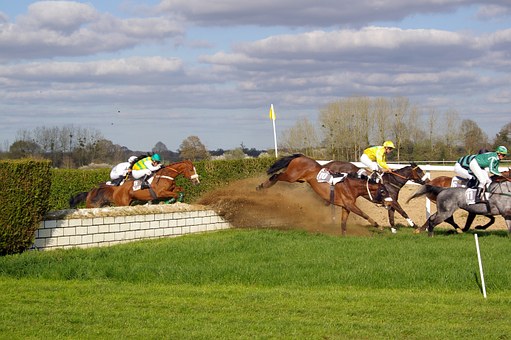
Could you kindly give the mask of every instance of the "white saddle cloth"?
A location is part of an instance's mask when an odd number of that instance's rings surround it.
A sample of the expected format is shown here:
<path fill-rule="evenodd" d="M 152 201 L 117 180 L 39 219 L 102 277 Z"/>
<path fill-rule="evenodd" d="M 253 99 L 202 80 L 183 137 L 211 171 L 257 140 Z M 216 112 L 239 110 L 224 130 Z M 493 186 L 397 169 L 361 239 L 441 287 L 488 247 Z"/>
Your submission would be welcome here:
<path fill-rule="evenodd" d="M 326 168 L 322 168 L 318 173 L 316 178 L 318 182 L 323 183 L 329 183 L 330 185 L 334 185 L 338 183 L 343 181 L 347 176 L 347 173 L 341 173 L 339 177 L 334 177 Z"/>

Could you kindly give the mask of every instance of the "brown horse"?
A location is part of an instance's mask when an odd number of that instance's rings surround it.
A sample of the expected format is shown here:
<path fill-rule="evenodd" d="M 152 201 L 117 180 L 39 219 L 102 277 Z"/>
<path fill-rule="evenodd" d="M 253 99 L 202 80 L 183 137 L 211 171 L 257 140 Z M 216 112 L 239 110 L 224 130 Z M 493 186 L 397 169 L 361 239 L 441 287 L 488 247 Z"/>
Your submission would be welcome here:
<path fill-rule="evenodd" d="M 341 226 L 342 234 L 346 235 L 346 227 L 348 216 L 352 212 L 364 218 L 374 227 L 380 227 L 377 223 L 360 209 L 356 204 L 356 200 L 360 195 L 376 203 L 382 203 L 386 206 L 392 205 L 392 201 L 388 193 L 383 185 L 370 183 L 362 179 L 356 178 L 356 174 L 347 177 L 344 181 L 337 184 L 333 187 L 328 183 L 320 182 L 317 181 L 317 176 L 322 166 L 314 160 L 300 154 L 294 154 L 294 155 L 282 158 L 276 161 L 266 172 L 272 176 L 265 182 L 260 184 L 257 188 L 258 190 L 268 188 L 274 185 L 278 181 L 283 181 L 291 183 L 298 182 L 307 182 L 316 193 L 325 201 L 341 207 Z M 375 197 L 381 197 L 378 201 Z"/>
<path fill-rule="evenodd" d="M 454 216 L 451 216 L 444 221 L 453 226 L 457 232 L 465 232 L 469 230 L 477 214 L 469 211 L 464 227 L 460 228 L 458 224 L 454 220 Z M 426 182 L 428 184 L 433 186 L 449 188 L 452 184 L 453 177 L 445 176 L 440 176 Z M 475 229 L 480 230 L 485 230 L 495 222 L 495 217 L 491 215 L 482 215 L 487 217 L 490 220 L 485 224 L 476 226 Z M 433 192 L 428 192 L 425 196 L 433 202 L 436 203 L 436 197 L 437 195 Z M 509 171 L 503 171 L 502 175 L 509 178 Z M 408 201 L 412 198 L 410 197 Z M 461 185 L 467 185 L 466 184 Z"/>
<path fill-rule="evenodd" d="M 411 163 L 411 165 L 382 174 L 382 182 L 393 200 L 393 204 L 388 211 L 389 222 L 392 228 L 394 228 L 395 224 L 394 216 L 396 211 L 407 220 L 408 224 L 412 227 L 417 227 L 415 224 L 401 206 L 398 201 L 399 191 L 408 181 L 411 181 L 420 184 L 425 184 L 426 175 L 422 169 L 414 163 Z M 333 172 L 357 172 L 362 169 L 349 162 L 333 161 L 322 166 Z"/>
<path fill-rule="evenodd" d="M 142 201 L 144 202 L 156 200 L 178 199 L 184 190 L 180 187 L 176 186 L 175 179 L 177 176 L 182 175 L 190 180 L 195 184 L 199 184 L 199 179 L 195 167 L 191 161 L 185 160 L 186 161 L 176 162 L 164 167 L 154 173 L 150 180 L 150 187 L 147 189 L 140 189 L 136 188 L 139 181 L 131 179 L 126 180 L 121 186 L 114 186 L 103 184 L 87 193 L 86 198 L 86 207 L 89 208 L 101 207 L 113 205 L 118 206 L 129 206 L 135 201 Z M 70 200 L 70 204 L 72 208 L 76 207 L 83 199 L 84 193 L 80 193 Z"/>

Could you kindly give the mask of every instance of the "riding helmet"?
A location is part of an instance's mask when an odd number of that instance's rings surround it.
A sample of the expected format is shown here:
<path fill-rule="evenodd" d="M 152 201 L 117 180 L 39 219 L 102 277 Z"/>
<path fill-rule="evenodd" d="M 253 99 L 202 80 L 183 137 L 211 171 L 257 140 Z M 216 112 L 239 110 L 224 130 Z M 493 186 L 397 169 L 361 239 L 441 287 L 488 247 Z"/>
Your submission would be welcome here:
<path fill-rule="evenodd" d="M 393 142 L 391 141 L 385 141 L 383 144 L 384 147 L 386 147 L 394 149 L 395 147 Z"/>
<path fill-rule="evenodd" d="M 151 157 L 152 160 L 157 162 L 161 162 L 161 158 L 160 158 L 159 154 L 153 154 Z"/>
<path fill-rule="evenodd" d="M 506 147 L 504 146 L 498 146 L 496 150 L 496 153 L 506 155 L 508 154 L 508 151 Z"/>

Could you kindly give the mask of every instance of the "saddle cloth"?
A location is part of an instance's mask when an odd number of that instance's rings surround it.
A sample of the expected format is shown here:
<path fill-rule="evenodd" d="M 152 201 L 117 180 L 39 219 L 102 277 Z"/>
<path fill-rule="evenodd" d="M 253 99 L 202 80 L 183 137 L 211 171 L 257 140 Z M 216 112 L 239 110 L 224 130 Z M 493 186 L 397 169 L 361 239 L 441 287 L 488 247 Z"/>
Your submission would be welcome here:
<path fill-rule="evenodd" d="M 335 176 L 331 173 L 330 173 L 328 169 L 324 168 L 322 168 L 318 173 L 316 178 L 318 182 L 323 183 L 329 183 L 330 185 L 334 185 L 338 183 L 343 181 L 347 176 L 349 174 L 345 173 L 340 173 L 335 175 Z"/>
<path fill-rule="evenodd" d="M 136 191 L 141 189 L 142 184 L 142 180 L 140 179 L 136 180 L 134 180 L 133 187 L 133 191 Z M 151 177 L 148 179 L 148 183 L 151 184 L 152 184 L 153 178 L 155 177 Z"/>
<path fill-rule="evenodd" d="M 476 203 L 476 197 L 477 189 L 466 189 L 465 194 L 466 203 L 467 205 L 471 205 Z M 489 192 L 485 192 L 484 194 L 487 201 L 489 198 L 490 194 Z"/>

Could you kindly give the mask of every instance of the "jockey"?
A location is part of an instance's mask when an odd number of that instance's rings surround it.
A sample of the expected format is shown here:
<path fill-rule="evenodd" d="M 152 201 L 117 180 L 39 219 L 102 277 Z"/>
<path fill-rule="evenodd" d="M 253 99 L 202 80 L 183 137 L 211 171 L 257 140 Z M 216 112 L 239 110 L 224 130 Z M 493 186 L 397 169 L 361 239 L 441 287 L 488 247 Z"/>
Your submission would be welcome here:
<path fill-rule="evenodd" d="M 113 167 L 110 173 L 110 177 L 111 179 L 110 183 L 117 186 L 122 184 L 123 181 L 130 172 L 131 174 L 131 167 L 137 158 L 136 156 L 130 156 L 127 162 L 122 162 Z"/>
<path fill-rule="evenodd" d="M 484 192 L 488 187 L 491 182 L 488 173 L 483 168 L 488 168 L 489 172 L 494 175 L 502 176 L 498 169 L 501 160 L 509 153 L 505 146 L 498 146 L 495 152 L 490 152 L 474 155 L 468 155 L 460 158 L 456 163 L 454 169 L 457 175 L 462 178 L 471 179 L 473 174 L 479 182 L 476 195 L 476 200 L 480 202 L 485 200 Z"/>
<path fill-rule="evenodd" d="M 388 166 L 386 162 L 386 155 L 393 151 L 395 147 L 393 141 L 385 141 L 382 146 L 373 146 L 366 148 L 360 158 L 360 161 L 372 171 L 375 172 L 390 172 L 391 170 Z"/>
<path fill-rule="evenodd" d="M 148 185 L 147 180 L 152 174 L 152 173 L 158 170 L 162 167 L 161 160 L 159 154 L 154 154 L 144 158 L 138 161 L 133 165 L 132 170 L 132 175 L 134 179 L 138 179 L 142 178 L 143 183 L 142 184 L 142 188 L 149 188 L 149 183 Z"/>

